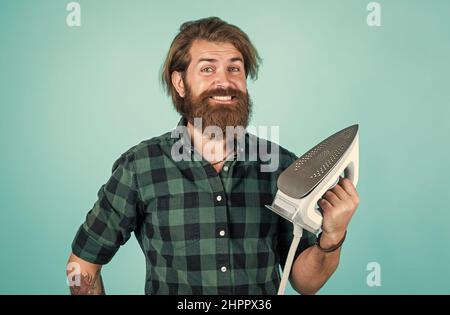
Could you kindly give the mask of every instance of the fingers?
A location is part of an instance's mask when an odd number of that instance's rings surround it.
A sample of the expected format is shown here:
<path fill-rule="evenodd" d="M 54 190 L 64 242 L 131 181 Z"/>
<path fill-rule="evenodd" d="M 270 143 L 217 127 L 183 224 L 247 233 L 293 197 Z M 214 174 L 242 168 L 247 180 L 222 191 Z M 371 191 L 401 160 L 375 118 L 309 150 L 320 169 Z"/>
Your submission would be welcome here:
<path fill-rule="evenodd" d="M 345 201 L 351 199 L 352 203 L 359 204 L 359 197 L 357 192 L 353 184 L 349 179 L 340 177 L 339 183 L 330 190 L 325 193 L 322 197 L 332 206 L 337 206 L 338 202 Z"/>
<path fill-rule="evenodd" d="M 352 182 L 348 179 L 346 178 L 342 178 L 339 183 L 339 184 L 351 198 L 352 200 L 355 204 L 359 204 L 359 195 L 355 187 Z"/>
<path fill-rule="evenodd" d="M 349 195 L 354 196 L 352 195 L 357 195 L 357 192 L 352 182 L 347 178 L 341 178 L 339 182 L 339 183 Z"/>
<path fill-rule="evenodd" d="M 330 208 L 334 206 L 331 203 L 325 199 L 320 199 L 319 202 L 319 204 L 322 209 L 322 210 L 326 211 Z"/>
<path fill-rule="evenodd" d="M 349 195 L 344 189 L 341 185 L 342 181 L 342 180 L 332 189 L 330 190 L 341 200 L 345 200 L 349 198 L 350 197 Z"/>
<path fill-rule="evenodd" d="M 323 199 L 321 200 L 325 200 L 333 206 L 337 206 L 339 204 L 340 200 L 337 196 L 333 191 L 329 190 L 323 195 Z"/>

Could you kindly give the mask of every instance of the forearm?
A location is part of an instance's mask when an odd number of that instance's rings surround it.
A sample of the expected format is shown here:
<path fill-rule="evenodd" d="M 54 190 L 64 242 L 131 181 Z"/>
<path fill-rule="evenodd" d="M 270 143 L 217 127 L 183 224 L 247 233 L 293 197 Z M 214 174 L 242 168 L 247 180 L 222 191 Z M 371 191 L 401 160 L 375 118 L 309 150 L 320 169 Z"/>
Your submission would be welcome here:
<path fill-rule="evenodd" d="M 313 246 L 305 250 L 294 262 L 291 274 L 291 283 L 298 292 L 304 294 L 315 294 L 322 287 L 335 271 L 339 263 L 341 246 L 345 239 L 347 228 L 350 221 L 355 211 L 359 204 L 359 196 L 354 186 L 350 180 L 346 178 L 341 178 L 338 184 L 333 188 L 325 193 L 318 203 L 323 211 L 322 231 L 320 241 L 320 247 L 326 251 L 322 250 L 317 246 Z"/>
<path fill-rule="evenodd" d="M 105 292 L 101 275 L 101 265 L 92 264 L 85 261 L 72 254 L 68 260 L 67 274 L 71 295 L 101 295 L 105 294 Z"/>
<path fill-rule="evenodd" d="M 305 250 L 294 262 L 291 273 L 291 283 L 295 290 L 302 294 L 315 294 L 322 287 L 335 271 L 337 268 L 339 263 L 341 247 L 332 252 L 327 253 L 319 249 L 319 246 L 312 246 Z M 330 247 L 330 244 L 335 244 L 338 242 L 325 238 L 321 239 L 321 245 L 326 248 Z"/>

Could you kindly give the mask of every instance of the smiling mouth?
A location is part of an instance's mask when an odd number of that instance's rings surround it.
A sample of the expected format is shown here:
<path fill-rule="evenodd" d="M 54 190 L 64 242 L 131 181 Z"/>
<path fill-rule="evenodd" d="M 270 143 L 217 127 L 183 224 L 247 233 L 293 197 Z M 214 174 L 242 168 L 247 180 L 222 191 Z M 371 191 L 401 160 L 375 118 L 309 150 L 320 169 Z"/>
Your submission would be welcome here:
<path fill-rule="evenodd" d="M 210 96 L 210 99 L 212 99 L 216 101 L 224 102 L 228 102 L 233 100 L 237 97 L 235 96 Z"/>

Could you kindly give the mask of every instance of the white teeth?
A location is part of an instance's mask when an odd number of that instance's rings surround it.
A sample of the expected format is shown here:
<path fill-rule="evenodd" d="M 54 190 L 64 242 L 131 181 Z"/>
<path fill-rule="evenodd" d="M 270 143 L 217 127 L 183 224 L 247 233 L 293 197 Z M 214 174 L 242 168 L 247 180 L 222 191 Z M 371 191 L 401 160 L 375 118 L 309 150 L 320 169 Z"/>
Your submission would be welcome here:
<path fill-rule="evenodd" d="M 233 98 L 230 96 L 213 96 L 212 98 L 216 100 L 223 101 L 229 101 Z"/>

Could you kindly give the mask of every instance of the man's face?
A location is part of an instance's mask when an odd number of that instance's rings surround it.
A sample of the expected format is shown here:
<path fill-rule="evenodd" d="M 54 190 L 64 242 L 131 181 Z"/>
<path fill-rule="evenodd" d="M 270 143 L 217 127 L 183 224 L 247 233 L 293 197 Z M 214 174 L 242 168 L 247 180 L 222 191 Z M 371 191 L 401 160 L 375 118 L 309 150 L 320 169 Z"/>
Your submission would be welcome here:
<path fill-rule="evenodd" d="M 238 126 L 247 127 L 249 118 L 251 111 L 251 104 L 247 89 L 243 55 L 230 43 L 223 43 L 211 42 L 203 40 L 196 40 L 192 45 L 190 50 L 191 62 L 185 74 L 180 83 L 182 88 L 177 90 L 184 99 L 185 103 L 185 112 L 187 120 L 192 123 L 195 117 L 202 117 L 203 128 L 214 125 L 225 131 L 226 126 Z"/>

